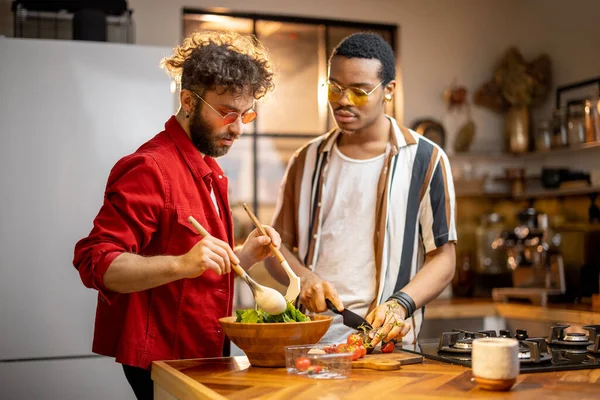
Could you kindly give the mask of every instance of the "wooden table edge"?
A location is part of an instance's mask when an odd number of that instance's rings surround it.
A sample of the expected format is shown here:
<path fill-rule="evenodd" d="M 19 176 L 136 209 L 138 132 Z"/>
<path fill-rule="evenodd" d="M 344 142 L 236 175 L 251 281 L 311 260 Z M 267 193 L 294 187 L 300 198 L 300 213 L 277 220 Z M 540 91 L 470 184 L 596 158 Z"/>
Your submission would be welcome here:
<path fill-rule="evenodd" d="M 170 366 L 165 362 L 161 361 L 153 361 L 151 371 L 151 376 L 155 386 L 159 386 L 165 390 L 171 395 L 180 400 L 227 400 L 227 398 L 219 394 L 174 368 Z"/>

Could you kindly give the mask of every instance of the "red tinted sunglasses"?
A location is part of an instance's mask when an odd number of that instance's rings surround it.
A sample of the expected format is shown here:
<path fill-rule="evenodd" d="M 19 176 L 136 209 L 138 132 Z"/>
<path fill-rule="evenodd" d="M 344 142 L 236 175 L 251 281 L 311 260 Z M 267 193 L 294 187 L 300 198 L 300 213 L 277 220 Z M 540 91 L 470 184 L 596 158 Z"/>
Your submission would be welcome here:
<path fill-rule="evenodd" d="M 255 120 L 257 116 L 257 111 L 250 109 L 241 114 L 237 112 L 229 112 L 224 115 L 218 111 L 205 100 L 201 96 L 192 90 L 191 92 L 195 95 L 207 105 L 216 113 L 221 117 L 223 121 L 223 125 L 228 125 L 236 122 L 239 117 L 243 124 L 247 124 Z"/>

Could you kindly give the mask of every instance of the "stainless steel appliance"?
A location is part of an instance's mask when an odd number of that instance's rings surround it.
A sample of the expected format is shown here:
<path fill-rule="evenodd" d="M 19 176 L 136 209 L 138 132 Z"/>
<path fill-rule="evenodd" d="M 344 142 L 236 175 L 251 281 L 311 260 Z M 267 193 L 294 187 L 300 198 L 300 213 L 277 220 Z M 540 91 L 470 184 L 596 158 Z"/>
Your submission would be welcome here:
<path fill-rule="evenodd" d="M 512 272 L 513 285 L 509 288 L 496 288 L 492 290 L 492 296 L 495 301 L 508 301 L 512 299 L 526 300 L 534 304 L 545 305 L 550 295 L 560 295 L 565 293 L 565 284 L 563 260 L 559 250 L 560 236 L 553 233 L 548 226 L 548 216 L 532 208 L 529 208 L 517 214 L 519 225 L 512 230 L 505 231 L 493 242 L 492 247 L 498 251 L 506 252 L 508 266 Z"/>

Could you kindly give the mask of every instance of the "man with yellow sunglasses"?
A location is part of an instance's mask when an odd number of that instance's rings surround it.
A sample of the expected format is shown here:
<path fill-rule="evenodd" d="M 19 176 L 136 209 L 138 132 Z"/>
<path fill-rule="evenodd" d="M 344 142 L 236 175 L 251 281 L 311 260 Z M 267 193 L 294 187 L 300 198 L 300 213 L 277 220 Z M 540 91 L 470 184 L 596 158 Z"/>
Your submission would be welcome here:
<path fill-rule="evenodd" d="M 423 306 L 439 295 L 452 279 L 455 269 L 455 196 L 448 159 L 440 147 L 415 132 L 398 125 L 394 119 L 385 113 L 386 103 L 392 101 L 396 89 L 395 72 L 395 57 L 392 49 L 380 36 L 370 33 L 358 33 L 345 38 L 334 50 L 329 62 L 328 100 L 337 128 L 304 146 L 290 161 L 281 191 L 272 226 L 282 235 L 282 251 L 302 281 L 300 303 L 306 310 L 320 313 L 328 311 L 325 300 L 329 299 L 338 310 L 346 308 L 366 318 L 374 328 L 371 334 L 372 344 L 402 339 L 405 344 L 415 342 L 423 320 Z M 352 330 L 343 326 L 341 317 L 337 316 L 322 342 L 343 342 Z M 277 277 L 276 263 L 267 260 L 268 269 Z"/>

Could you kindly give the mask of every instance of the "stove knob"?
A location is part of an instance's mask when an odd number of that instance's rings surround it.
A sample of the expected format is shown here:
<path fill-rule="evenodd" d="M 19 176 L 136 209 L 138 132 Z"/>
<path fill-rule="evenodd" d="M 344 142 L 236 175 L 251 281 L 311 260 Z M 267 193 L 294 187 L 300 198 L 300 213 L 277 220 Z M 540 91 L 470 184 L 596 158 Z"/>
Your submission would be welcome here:
<path fill-rule="evenodd" d="M 528 330 L 521 330 L 517 329 L 516 332 L 516 336 L 515 336 L 517 340 L 524 340 L 528 338 L 527 331 Z"/>
<path fill-rule="evenodd" d="M 511 338 L 512 336 L 511 332 L 508 330 L 500 330 L 499 332 L 499 336 L 502 337 Z"/>

